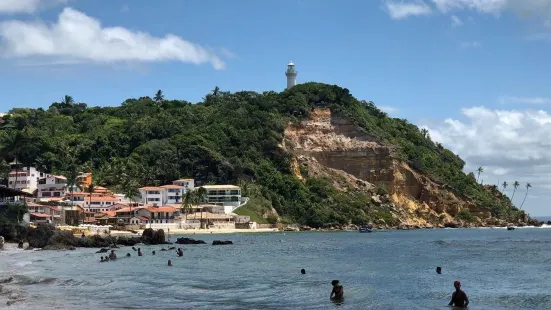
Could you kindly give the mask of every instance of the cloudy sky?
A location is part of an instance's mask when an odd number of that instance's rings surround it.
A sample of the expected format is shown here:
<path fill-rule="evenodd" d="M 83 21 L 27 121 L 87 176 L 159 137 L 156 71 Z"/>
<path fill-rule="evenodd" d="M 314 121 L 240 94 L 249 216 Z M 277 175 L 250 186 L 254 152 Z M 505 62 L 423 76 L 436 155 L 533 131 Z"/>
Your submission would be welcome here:
<path fill-rule="evenodd" d="M 225 90 L 282 90 L 285 86 L 284 66 L 291 60 L 297 64 L 299 82 L 318 81 L 346 86 L 357 98 L 371 100 L 395 117 L 405 118 L 430 130 L 431 136 L 466 159 L 469 172 L 482 165 L 485 171 L 481 177 L 485 183 L 521 182 L 513 201 L 519 205 L 524 197 L 527 181 L 533 185 L 524 206 L 533 216 L 551 215 L 546 199 L 551 183 L 548 179 L 551 168 L 550 144 L 547 134 L 551 134 L 551 117 L 548 113 L 551 103 L 551 0 L 288 0 L 192 1 L 170 0 L 161 1 L 131 0 L 0 0 L 0 113 L 15 107 L 46 107 L 66 94 L 90 105 L 117 105 L 127 98 L 153 94 L 159 88 L 169 97 L 197 102 L 216 85 Z"/>

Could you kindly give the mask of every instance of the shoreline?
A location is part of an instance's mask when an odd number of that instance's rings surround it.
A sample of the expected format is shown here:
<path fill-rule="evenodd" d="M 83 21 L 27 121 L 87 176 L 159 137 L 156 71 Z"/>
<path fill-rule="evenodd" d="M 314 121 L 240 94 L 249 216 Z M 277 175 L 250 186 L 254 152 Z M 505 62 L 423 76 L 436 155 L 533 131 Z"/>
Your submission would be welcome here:
<path fill-rule="evenodd" d="M 200 229 L 170 229 L 170 236 L 179 235 L 198 235 L 221 234 L 246 233 L 260 233 L 283 232 L 275 228 L 262 228 L 258 229 Z M 110 235 L 114 237 L 122 237 L 126 236 L 130 237 L 135 236 L 142 236 L 143 230 L 137 230 L 136 229 L 137 233 L 133 233 L 129 231 L 110 230 Z M 166 235 L 168 236 L 168 230 L 164 230 Z"/>

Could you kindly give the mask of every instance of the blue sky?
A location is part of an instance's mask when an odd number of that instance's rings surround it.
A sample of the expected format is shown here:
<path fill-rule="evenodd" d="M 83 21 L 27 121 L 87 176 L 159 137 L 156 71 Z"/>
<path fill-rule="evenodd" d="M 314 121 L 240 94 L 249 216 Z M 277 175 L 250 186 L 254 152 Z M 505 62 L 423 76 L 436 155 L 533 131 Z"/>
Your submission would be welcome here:
<path fill-rule="evenodd" d="M 67 94 L 90 105 L 118 105 L 127 98 L 154 94 L 157 89 L 162 89 L 166 97 L 196 102 L 217 85 L 223 90 L 283 90 L 286 82 L 284 72 L 289 61 L 294 61 L 298 72 L 297 82 L 317 81 L 340 85 L 349 89 L 359 99 L 371 100 L 391 114 L 428 128 L 432 136 L 467 159 L 469 170 L 483 164 L 485 184 L 506 181 L 532 182 L 534 195 L 529 195 L 524 207 L 534 215 L 551 215 L 544 203 L 551 181 L 546 180 L 551 168 L 551 148 L 544 142 L 551 133 L 551 117 L 547 113 L 550 103 L 551 53 L 551 1 L 489 0 L 349 0 L 345 1 L 325 0 L 155 1 L 135 0 L 19 0 L 19 2 L 0 4 L 0 113 L 15 107 L 45 107 Z"/>

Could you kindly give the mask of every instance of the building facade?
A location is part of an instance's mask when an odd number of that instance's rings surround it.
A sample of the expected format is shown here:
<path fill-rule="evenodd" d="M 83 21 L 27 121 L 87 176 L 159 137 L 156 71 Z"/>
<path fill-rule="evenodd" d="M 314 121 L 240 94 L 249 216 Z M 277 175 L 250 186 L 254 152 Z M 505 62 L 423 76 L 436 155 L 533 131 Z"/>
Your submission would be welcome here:
<path fill-rule="evenodd" d="M 231 206 L 235 209 L 241 205 L 241 188 L 237 186 L 233 185 L 205 185 L 201 186 L 207 190 L 208 204 L 223 206 Z"/>
<path fill-rule="evenodd" d="M 39 178 L 37 187 L 38 189 L 37 194 L 37 198 L 40 199 L 59 198 L 64 197 L 66 193 L 67 181 L 66 177 L 48 174 L 47 174 L 43 177 Z"/>
<path fill-rule="evenodd" d="M 38 188 L 38 180 L 46 175 L 44 173 L 37 171 L 37 169 L 33 167 L 23 167 L 16 170 L 11 171 L 8 176 L 8 187 L 20 190 L 24 190 L 32 192 Z"/>

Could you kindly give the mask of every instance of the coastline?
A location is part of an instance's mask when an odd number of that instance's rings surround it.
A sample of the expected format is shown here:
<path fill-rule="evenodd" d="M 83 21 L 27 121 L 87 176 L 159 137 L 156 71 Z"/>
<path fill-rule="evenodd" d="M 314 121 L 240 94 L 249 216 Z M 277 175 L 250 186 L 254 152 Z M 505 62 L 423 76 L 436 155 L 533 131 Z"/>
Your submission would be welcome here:
<path fill-rule="evenodd" d="M 201 229 L 203 230 L 195 229 L 170 229 L 170 236 L 177 235 L 196 235 L 219 234 L 247 233 L 265 233 L 282 232 L 276 228 L 260 228 L 258 229 Z M 134 233 L 127 231 L 110 230 L 110 235 L 114 237 L 131 236 L 142 236 L 143 230 L 137 230 L 137 233 Z M 168 231 L 164 231 L 168 235 Z"/>

